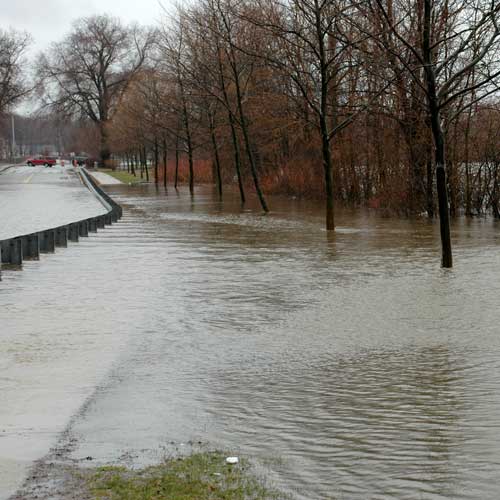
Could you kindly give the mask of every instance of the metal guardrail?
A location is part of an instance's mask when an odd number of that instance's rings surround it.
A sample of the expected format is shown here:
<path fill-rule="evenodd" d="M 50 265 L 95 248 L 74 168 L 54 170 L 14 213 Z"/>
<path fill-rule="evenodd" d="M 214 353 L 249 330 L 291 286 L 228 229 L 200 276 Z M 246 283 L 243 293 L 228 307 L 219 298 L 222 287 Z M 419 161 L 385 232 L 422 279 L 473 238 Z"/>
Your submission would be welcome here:
<path fill-rule="evenodd" d="M 38 260 L 41 253 L 53 253 L 57 247 L 67 247 L 68 241 L 78 242 L 80 237 L 88 237 L 89 232 L 95 232 L 99 229 L 118 221 L 122 216 L 123 212 L 121 207 L 99 186 L 84 167 L 81 171 L 81 178 L 87 188 L 95 194 L 108 211 L 105 215 L 98 216 L 57 227 L 0 241 L 0 281 L 1 279 L 1 264 L 5 264 L 18 267 L 22 266 L 23 259 Z"/>
<path fill-rule="evenodd" d="M 111 207 L 111 211 L 116 212 L 119 218 L 121 218 L 123 213 L 121 206 L 114 201 L 99 185 L 88 171 L 87 169 L 82 167 L 81 170 L 83 179 L 87 183 L 87 187 L 92 190 L 96 192 L 98 197 L 101 201 L 101 203 L 103 199 L 106 203 L 104 205 L 106 208 Z"/>
<path fill-rule="evenodd" d="M 15 166 L 16 165 L 10 164 L 0 164 L 0 173 L 1 173 L 6 170 Z"/>

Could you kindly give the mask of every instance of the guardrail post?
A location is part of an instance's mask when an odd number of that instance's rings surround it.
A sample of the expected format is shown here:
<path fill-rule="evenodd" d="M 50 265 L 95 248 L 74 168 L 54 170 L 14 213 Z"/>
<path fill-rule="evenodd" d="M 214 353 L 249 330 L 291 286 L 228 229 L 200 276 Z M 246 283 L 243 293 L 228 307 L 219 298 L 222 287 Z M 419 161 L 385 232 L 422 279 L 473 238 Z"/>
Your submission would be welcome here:
<path fill-rule="evenodd" d="M 45 253 L 53 253 L 55 250 L 55 230 L 47 230 L 40 233 L 40 252 Z"/>
<path fill-rule="evenodd" d="M 82 237 L 88 237 L 88 224 L 86 220 L 82 221 L 81 220 L 78 224 L 79 230 L 79 236 Z"/>
<path fill-rule="evenodd" d="M 21 238 L 15 238 L 10 240 L 9 241 L 10 252 L 9 259 L 11 264 L 21 266 L 23 259 L 23 248 Z"/>
<path fill-rule="evenodd" d="M 67 247 L 68 237 L 68 227 L 66 226 L 61 226 L 61 227 L 55 229 L 55 246 L 58 247 Z"/>
<path fill-rule="evenodd" d="M 112 225 L 112 218 L 111 213 L 109 213 L 104 216 L 106 226 L 107 225 Z"/>
<path fill-rule="evenodd" d="M 22 253 L 22 258 L 27 259 L 31 259 L 38 260 L 40 251 L 40 245 L 38 233 L 35 233 L 27 235 L 22 236 L 18 239 L 21 241 Z"/>
<path fill-rule="evenodd" d="M 21 236 L 20 238 L 22 249 L 22 253 L 24 258 L 29 257 L 28 242 L 28 237 L 27 235 L 25 236 Z"/>
<path fill-rule="evenodd" d="M 35 259 L 37 260 L 39 259 L 40 249 L 40 242 L 38 233 L 33 233 L 35 234 L 28 235 L 28 255 L 31 259 Z"/>
<path fill-rule="evenodd" d="M 1 248 L 1 262 L 4 263 L 10 263 L 10 240 L 5 240 L 0 243 Z"/>
<path fill-rule="evenodd" d="M 78 223 L 73 223 L 69 225 L 68 239 L 72 242 L 78 242 L 79 240 L 79 236 Z"/>
<path fill-rule="evenodd" d="M 97 233 L 97 221 L 95 217 L 94 218 L 88 219 L 88 226 L 89 232 Z"/>
<path fill-rule="evenodd" d="M 105 216 L 101 216 L 97 217 L 97 227 L 100 228 L 105 228 Z"/>

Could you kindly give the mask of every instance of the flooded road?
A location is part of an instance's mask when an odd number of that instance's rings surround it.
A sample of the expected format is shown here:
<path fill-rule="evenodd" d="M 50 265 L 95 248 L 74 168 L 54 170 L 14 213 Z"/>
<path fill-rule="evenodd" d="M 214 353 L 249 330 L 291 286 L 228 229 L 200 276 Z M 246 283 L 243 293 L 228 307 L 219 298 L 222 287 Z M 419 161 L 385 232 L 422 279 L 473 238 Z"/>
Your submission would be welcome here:
<path fill-rule="evenodd" d="M 274 485 L 301 499 L 498 499 L 500 488 L 500 225 L 488 220 L 458 223 L 453 229 L 456 267 L 450 272 L 439 268 L 438 224 L 391 219 L 360 211 L 338 213 L 338 232 L 330 237 L 323 229 L 323 208 L 306 202 L 271 199 L 272 214 L 262 217 L 256 209 L 240 210 L 236 199 L 218 203 L 208 189 L 199 189 L 193 202 L 185 191 L 165 193 L 146 186 L 113 186 L 107 190 L 125 209 L 121 222 L 38 262 L 27 262 L 23 272 L 5 272 L 0 287 L 0 478 L 0 499 L 13 492 L 31 463 L 59 442 L 63 430 L 71 435 L 74 459 L 94 458 L 93 463 L 147 464 L 188 448 L 194 443 L 252 456 Z"/>
<path fill-rule="evenodd" d="M 62 165 L 58 164 L 53 167 L 18 165 L 4 171 L 0 170 L 0 240 L 8 239 L 72 223 L 85 218 L 89 218 L 107 213 L 107 209 L 101 202 L 82 182 L 77 170 L 70 165 Z"/>

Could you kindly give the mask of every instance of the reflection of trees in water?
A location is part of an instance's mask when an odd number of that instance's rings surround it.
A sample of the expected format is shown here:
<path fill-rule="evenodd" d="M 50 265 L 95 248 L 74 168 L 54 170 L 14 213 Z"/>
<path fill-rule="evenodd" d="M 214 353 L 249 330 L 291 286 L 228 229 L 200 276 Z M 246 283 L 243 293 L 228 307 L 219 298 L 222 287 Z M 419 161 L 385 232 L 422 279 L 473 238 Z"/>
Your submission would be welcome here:
<path fill-rule="evenodd" d="M 214 412 L 224 416 L 224 440 L 238 443 L 257 455 L 284 456 L 283 476 L 294 485 L 303 486 L 320 496 L 336 489 L 354 497 L 369 493 L 394 495 L 398 498 L 415 498 L 416 491 L 428 492 L 452 497 L 461 479 L 460 457 L 457 452 L 465 439 L 460 421 L 463 408 L 462 362 L 450 359 L 448 347 L 440 345 L 407 351 L 379 350 L 340 357 L 319 353 L 316 359 L 290 358 L 277 347 L 273 356 L 254 355 L 238 370 L 220 373 L 214 382 L 211 403 L 215 405 Z"/>

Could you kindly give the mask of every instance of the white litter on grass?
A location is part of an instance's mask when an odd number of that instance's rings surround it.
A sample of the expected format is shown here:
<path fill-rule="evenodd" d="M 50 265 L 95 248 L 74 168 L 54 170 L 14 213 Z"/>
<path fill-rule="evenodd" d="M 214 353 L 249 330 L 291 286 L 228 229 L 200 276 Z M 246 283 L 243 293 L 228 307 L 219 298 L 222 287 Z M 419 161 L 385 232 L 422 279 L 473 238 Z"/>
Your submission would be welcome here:
<path fill-rule="evenodd" d="M 226 463 L 231 465 L 238 464 L 239 462 L 239 458 L 237 457 L 227 457 L 226 459 Z"/>

